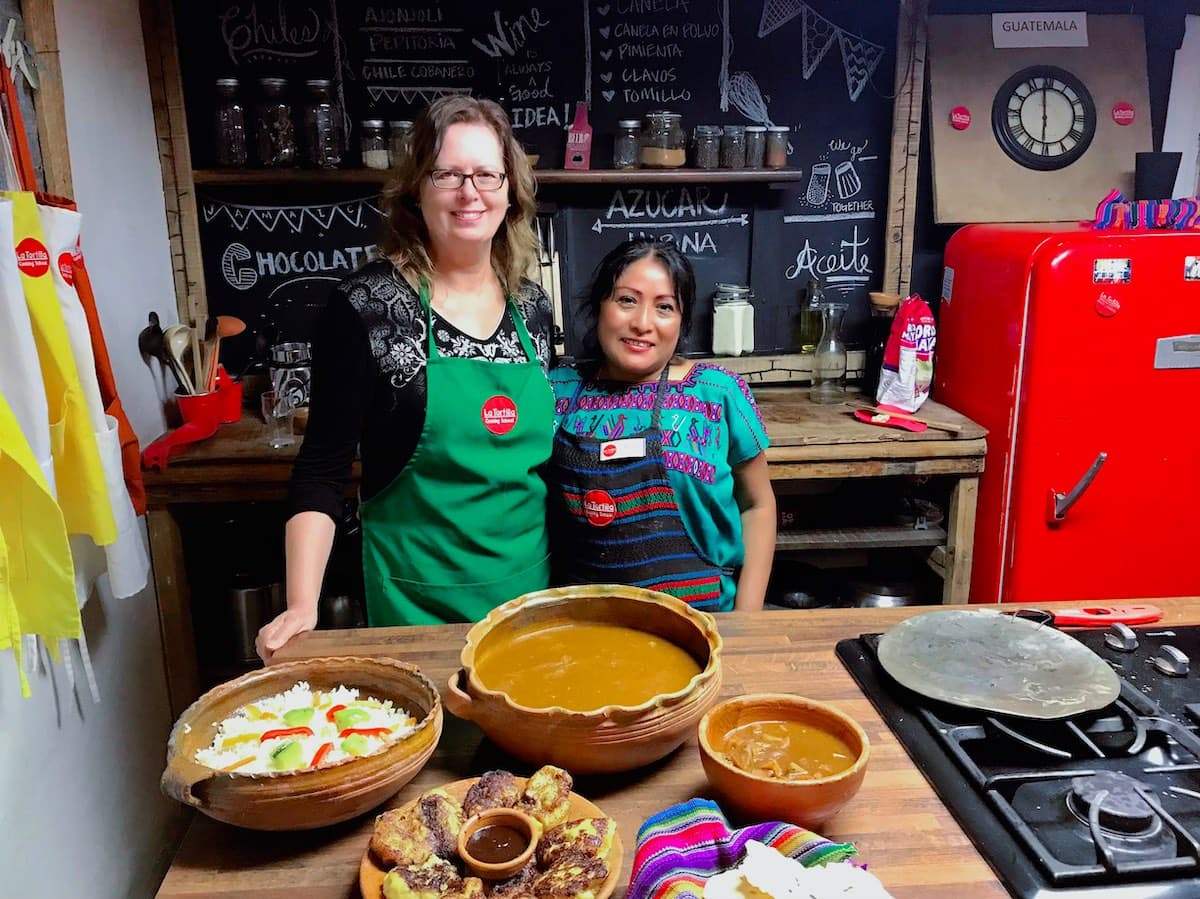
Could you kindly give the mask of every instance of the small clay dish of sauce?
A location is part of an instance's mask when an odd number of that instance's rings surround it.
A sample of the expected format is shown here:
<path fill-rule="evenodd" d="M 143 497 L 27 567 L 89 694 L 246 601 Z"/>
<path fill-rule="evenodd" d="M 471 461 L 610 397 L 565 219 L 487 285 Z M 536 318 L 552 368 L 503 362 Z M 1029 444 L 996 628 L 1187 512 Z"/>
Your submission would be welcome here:
<path fill-rule="evenodd" d="M 486 810 L 468 820 L 460 830 L 457 846 L 458 854 L 471 874 L 486 880 L 499 880 L 509 878 L 527 865 L 533 856 L 542 826 L 528 814 L 511 808 L 495 808 Z"/>

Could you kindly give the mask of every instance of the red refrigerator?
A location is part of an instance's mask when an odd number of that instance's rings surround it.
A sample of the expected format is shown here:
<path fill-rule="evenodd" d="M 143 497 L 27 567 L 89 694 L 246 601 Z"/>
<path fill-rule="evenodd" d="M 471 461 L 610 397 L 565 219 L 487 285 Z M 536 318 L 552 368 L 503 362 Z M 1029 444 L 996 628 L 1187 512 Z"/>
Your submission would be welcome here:
<path fill-rule="evenodd" d="M 1087 601 L 1200 594 L 1200 233 L 1165 231 L 1095 231 L 1079 225 L 966 225 L 951 238 L 946 250 L 934 375 L 934 397 L 988 428 L 986 466 L 980 484 L 971 587 L 971 602 L 1078 600 Z"/>

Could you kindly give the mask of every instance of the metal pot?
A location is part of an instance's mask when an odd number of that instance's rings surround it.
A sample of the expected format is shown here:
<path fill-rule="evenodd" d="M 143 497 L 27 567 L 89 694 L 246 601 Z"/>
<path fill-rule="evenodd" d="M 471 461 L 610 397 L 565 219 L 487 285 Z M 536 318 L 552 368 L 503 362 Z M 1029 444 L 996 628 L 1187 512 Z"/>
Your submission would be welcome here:
<path fill-rule="evenodd" d="M 823 572 L 815 566 L 789 559 L 775 559 L 766 596 L 765 607 L 779 609 L 806 609 L 829 608 L 834 607 L 834 598 Z"/>
<path fill-rule="evenodd" d="M 844 595 L 845 604 L 852 607 L 887 608 L 909 606 L 922 604 L 917 588 L 912 582 L 899 578 L 889 578 L 868 575 L 851 578 L 847 583 Z"/>

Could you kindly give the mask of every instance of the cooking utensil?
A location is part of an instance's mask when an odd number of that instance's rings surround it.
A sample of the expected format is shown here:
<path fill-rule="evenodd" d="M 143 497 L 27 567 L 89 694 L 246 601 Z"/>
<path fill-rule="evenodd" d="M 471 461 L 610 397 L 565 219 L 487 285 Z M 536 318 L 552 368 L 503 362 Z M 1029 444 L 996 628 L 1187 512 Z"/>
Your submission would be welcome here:
<path fill-rule="evenodd" d="M 235 336 L 242 333 L 246 327 L 244 321 L 233 316 L 220 315 L 213 319 L 209 319 L 211 336 L 206 335 L 205 362 L 205 381 L 208 393 L 212 391 L 216 386 L 220 341 L 224 338 Z"/>
<path fill-rule="evenodd" d="M 885 410 L 866 404 L 853 404 L 847 404 L 857 411 L 853 413 L 857 419 L 866 423 L 877 424 L 888 424 L 910 430 L 923 431 L 927 427 L 958 434 L 963 431 L 963 425 L 958 423 L 942 421 Z M 909 427 L 914 423 L 926 426 L 918 428 Z"/>
<path fill-rule="evenodd" d="M 138 347 L 144 361 L 148 362 L 153 358 L 165 362 L 164 351 L 164 338 L 158 315 L 154 310 L 148 313 L 148 325 L 139 334 L 137 339 Z"/>
<path fill-rule="evenodd" d="M 167 360 L 185 392 L 189 394 L 196 394 L 195 385 L 189 375 L 184 361 L 190 345 L 192 329 L 187 326 L 178 324 L 169 327 L 163 332 Z"/>
<path fill-rule="evenodd" d="M 1056 609 L 1022 609 L 1012 614 L 1039 624 L 1052 624 L 1057 627 L 1106 627 L 1114 623 L 1135 624 L 1144 624 L 1156 621 L 1164 617 L 1161 608 L 1147 604 L 1129 604 L 1125 605 L 1093 606 Z"/>
<path fill-rule="evenodd" d="M 921 603 L 918 589 L 911 581 L 893 577 L 887 578 L 868 574 L 860 577 L 852 577 L 847 581 L 846 604 L 853 607 L 876 608 L 890 608 L 917 605 Z"/>
<path fill-rule="evenodd" d="M 964 707 L 1041 720 L 1053 720 L 1105 707 L 1120 695 L 1117 674 L 1093 651 L 1066 633 L 1016 617 L 985 610 L 939 610 L 911 618 L 890 629 L 880 639 L 877 653 L 880 664 L 897 682 L 922 696 Z"/>

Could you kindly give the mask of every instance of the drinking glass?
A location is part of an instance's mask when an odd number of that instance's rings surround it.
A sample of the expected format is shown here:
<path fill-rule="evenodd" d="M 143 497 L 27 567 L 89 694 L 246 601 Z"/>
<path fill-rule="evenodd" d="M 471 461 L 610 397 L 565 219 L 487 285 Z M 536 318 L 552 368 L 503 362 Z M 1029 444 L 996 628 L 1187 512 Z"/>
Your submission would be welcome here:
<path fill-rule="evenodd" d="M 295 408 L 288 394 L 271 390 L 263 393 L 261 399 L 263 416 L 267 441 L 272 448 L 280 448 L 294 443 L 293 422 Z"/>

